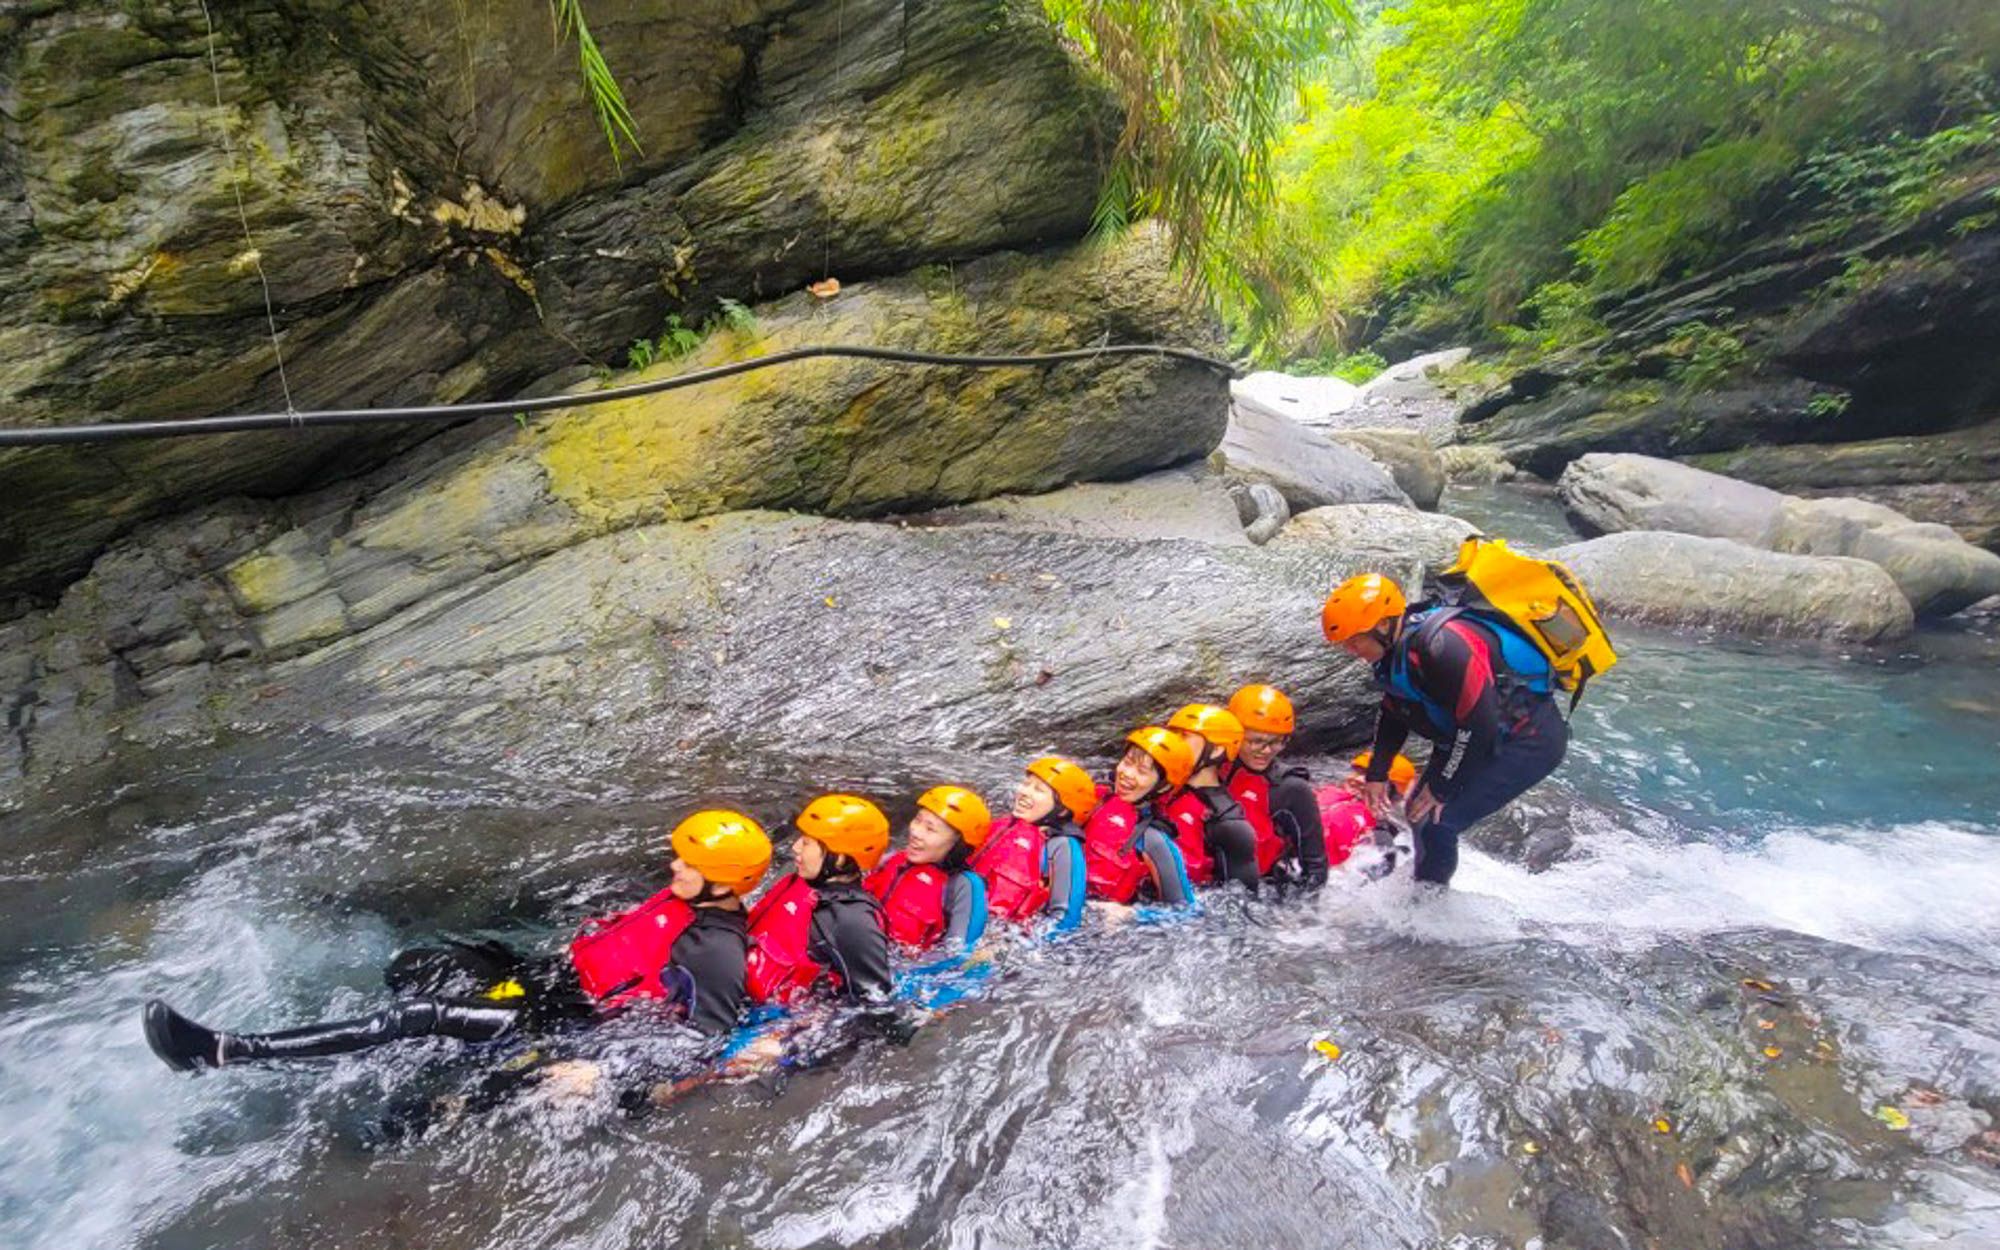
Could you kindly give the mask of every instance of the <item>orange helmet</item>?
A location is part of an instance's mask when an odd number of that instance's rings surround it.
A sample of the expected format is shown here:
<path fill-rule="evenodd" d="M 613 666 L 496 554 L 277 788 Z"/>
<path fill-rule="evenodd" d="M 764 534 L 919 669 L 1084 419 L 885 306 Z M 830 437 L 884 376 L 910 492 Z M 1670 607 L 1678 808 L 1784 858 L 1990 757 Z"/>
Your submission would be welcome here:
<path fill-rule="evenodd" d="M 1077 822 L 1085 820 L 1098 804 L 1095 782 L 1082 767 L 1064 757 L 1050 755 L 1036 759 L 1027 765 L 1026 772 L 1047 784 L 1055 793 L 1059 801 Z"/>
<path fill-rule="evenodd" d="M 1227 759 L 1235 760 L 1243 743 L 1244 727 L 1238 718 L 1222 707 L 1210 704 L 1190 704 L 1180 709 L 1167 723 L 1169 729 L 1197 734 L 1208 744 L 1221 750 Z"/>
<path fill-rule="evenodd" d="M 1293 706 L 1287 697 L 1273 686 L 1252 684 L 1239 689 L 1229 700 L 1228 710 L 1247 731 L 1290 736 L 1295 731 L 1295 718 Z"/>
<path fill-rule="evenodd" d="M 680 822 L 669 835 L 673 854 L 712 884 L 740 895 L 749 894 L 764 876 L 772 859 L 772 844 L 762 828 L 754 820 L 736 811 L 708 810 L 695 813 Z"/>
<path fill-rule="evenodd" d="M 1175 789 L 1182 787 L 1195 770 L 1196 758 L 1192 746 L 1178 734 L 1159 726 L 1146 726 L 1132 732 L 1126 739 L 1128 743 L 1141 749 L 1158 765 L 1168 786 Z"/>
<path fill-rule="evenodd" d="M 1408 789 L 1417 780 L 1417 770 L 1413 762 L 1401 754 L 1397 754 L 1393 759 L 1388 772 L 1388 780 L 1399 789 Z M 1372 752 L 1363 752 L 1350 761 L 1355 769 L 1364 772 L 1368 769 L 1372 760 Z"/>
<path fill-rule="evenodd" d="M 974 791 L 954 785 L 941 785 L 926 791 L 918 800 L 918 806 L 938 816 L 954 829 L 968 845 L 977 848 L 987 839 L 991 824 L 991 814 L 985 802 Z"/>
<path fill-rule="evenodd" d="M 888 819 L 872 802 L 858 796 L 836 793 L 814 798 L 794 821 L 800 832 L 818 842 L 828 851 L 849 857 L 865 872 L 874 870 L 889 845 L 891 831 Z"/>
<path fill-rule="evenodd" d="M 1365 574 L 1349 578 L 1330 593 L 1322 608 L 1322 630 L 1328 641 L 1337 644 L 1375 629 L 1382 621 L 1402 615 L 1407 605 L 1403 592 L 1394 580 L 1379 574 Z"/>

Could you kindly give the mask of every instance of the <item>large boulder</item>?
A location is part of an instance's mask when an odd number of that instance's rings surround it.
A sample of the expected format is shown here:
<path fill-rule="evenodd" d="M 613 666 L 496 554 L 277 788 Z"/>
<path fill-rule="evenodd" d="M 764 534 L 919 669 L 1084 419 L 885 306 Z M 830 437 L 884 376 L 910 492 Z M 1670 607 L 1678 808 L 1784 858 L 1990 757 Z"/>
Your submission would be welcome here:
<path fill-rule="evenodd" d="M 1239 404 L 1232 404 L 1217 464 L 1232 480 L 1272 485 L 1282 494 L 1293 512 L 1341 503 L 1386 502 L 1408 505 L 1409 500 L 1389 472 L 1370 458 L 1288 418 Z"/>
<path fill-rule="evenodd" d="M 1279 682 L 1293 695 L 1309 739 L 1352 741 L 1365 731 L 1372 703 L 1366 671 L 1325 648 L 1315 618 L 1326 585 L 1360 566 L 1337 556 L 1174 539 L 1111 538 L 1008 525 L 926 526 L 743 512 L 601 534 L 493 565 L 447 586 L 422 564 L 335 565 L 335 580 L 296 605 L 325 602 L 324 630 L 272 651 L 258 644 L 275 617 L 243 601 L 241 589 L 287 576 L 275 551 L 288 533 L 278 507 L 242 504 L 179 520 L 122 541 L 53 608 L 0 625 L 0 698 L 20 709 L 14 763 L 40 772 L 100 758 L 114 739 L 145 742 L 244 729 L 281 732 L 312 727 L 360 740 L 409 742 L 571 776 L 590 768 L 611 776 L 636 757 L 693 761 L 709 748 L 740 765 L 744 751 L 852 741 L 858 754 L 927 749 L 1091 752 L 1161 709 L 1253 679 Z M 382 601 L 405 605 L 359 624 Z"/>
<path fill-rule="evenodd" d="M 1878 564 L 1890 574 L 1921 618 L 1950 615 L 2000 591 L 2000 556 L 1965 542 L 1948 526 L 1914 522 L 1887 506 L 1852 498 L 1787 499 L 1781 511 L 1773 549 L 1811 555 L 1852 555 Z"/>
<path fill-rule="evenodd" d="M 1361 387 L 1344 379 L 1329 376 L 1293 375 L 1272 371 L 1258 371 L 1231 382 L 1231 399 L 1235 405 L 1271 417 L 1286 418 L 1307 426 L 1328 425 L 1353 404 Z"/>
<path fill-rule="evenodd" d="M 1437 507 L 1446 483 L 1446 472 L 1438 451 L 1423 433 L 1413 430 L 1361 427 L 1330 430 L 1327 435 L 1334 441 L 1353 447 L 1388 470 L 1398 486 L 1419 509 L 1432 510 Z"/>
<path fill-rule="evenodd" d="M 1730 539 L 1767 549 L 1775 541 L 1779 512 L 1787 498 L 1782 493 L 1671 461 L 1636 455 L 1594 453 L 1575 460 L 1557 482 L 1560 497 L 1572 520 L 1587 533 L 1596 534 L 1638 530 L 1658 530 Z"/>
<path fill-rule="evenodd" d="M 1240 547 L 1263 541 L 1248 536 L 1234 491 L 1202 466 L 1161 471 L 1124 482 L 1089 482 L 1035 495 L 1007 495 L 911 517 L 904 523 L 929 527 L 977 526 L 1065 534 L 1082 538 L 1177 539 Z"/>
<path fill-rule="evenodd" d="M 1817 556 L 1855 556 L 1875 563 L 1887 570 L 1920 618 L 1948 615 L 2000 590 L 2000 557 L 1966 543 L 1947 527 L 1915 522 L 1885 506 L 1852 499 L 1802 499 L 1671 461 L 1631 455 L 1594 454 L 1577 459 L 1558 484 L 1566 508 L 1580 525 L 1592 533 L 1652 529 L 1730 539 L 1767 550 Z"/>
<path fill-rule="evenodd" d="M 1904 436 L 1848 443 L 1757 446 L 1691 458 L 1698 467 L 1801 495 L 1852 495 L 1890 506 L 1914 520 L 1948 524 L 1969 542 L 2000 551 L 2000 422 L 1937 434 Z"/>
<path fill-rule="evenodd" d="M 496 398 L 561 388 L 660 332 L 670 314 L 697 326 L 725 299 L 764 301 L 826 276 L 879 275 L 1079 237 L 1088 226 L 1111 109 L 1043 25 L 994 19 L 978 0 L 593 0 L 589 13 L 630 101 L 643 149 L 615 162 L 578 85 L 575 46 L 552 39 L 546 4 L 358 6 L 310 0 L 217 13 L 212 43 L 198 9 L 146 0 L 17 7 L 0 25 L 0 404 L 10 425 L 282 411 L 287 401 L 265 316 L 266 278 L 291 398 L 299 408 L 376 406 Z M 0 453 L 0 493 L 21 504 L 0 513 L 0 589 L 52 594 L 111 539 L 151 516 L 228 494 L 278 494 L 361 473 L 430 431 L 376 426 Z M 1097 331 L 1043 320 L 1033 341 L 1074 348 Z M 1172 338 L 1172 326 L 1146 325 L 1137 338 Z"/>
<path fill-rule="evenodd" d="M 1269 545 L 1276 550 L 1315 552 L 1343 563 L 1361 562 L 1371 570 L 1392 573 L 1407 587 L 1421 586 L 1425 574 L 1447 567 L 1456 557 L 1465 539 L 1481 531 L 1459 518 L 1386 504 L 1347 504 L 1315 508 L 1294 517 Z"/>
<path fill-rule="evenodd" d="M 1859 643 L 1891 641 L 1909 634 L 1914 626 L 1910 604 L 1883 568 L 1862 559 L 1794 555 L 1767 551 L 1726 539 L 1655 531 L 1636 531 L 1612 534 L 1557 549 L 1550 554 L 1568 564 L 1588 587 L 1597 606 L 1611 619 L 1669 626 L 1703 628 L 1763 637 L 1820 638 Z"/>
<path fill-rule="evenodd" d="M 1518 476 L 1518 469 L 1495 448 L 1482 444 L 1453 444 L 1438 449 L 1439 463 L 1449 482 L 1470 485 L 1491 485 L 1509 481 Z"/>

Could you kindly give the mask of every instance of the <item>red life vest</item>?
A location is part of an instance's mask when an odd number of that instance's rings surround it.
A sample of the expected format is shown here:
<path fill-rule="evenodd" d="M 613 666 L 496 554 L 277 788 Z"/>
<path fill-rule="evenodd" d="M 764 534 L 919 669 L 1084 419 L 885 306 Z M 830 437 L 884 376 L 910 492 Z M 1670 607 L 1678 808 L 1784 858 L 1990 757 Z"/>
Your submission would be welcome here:
<path fill-rule="evenodd" d="M 1238 764 L 1232 767 L 1225 783 L 1227 790 L 1237 800 L 1256 835 L 1255 853 L 1260 875 L 1268 875 L 1282 856 L 1285 848 L 1282 838 L 1276 833 L 1271 811 L 1271 783 L 1268 776 Z"/>
<path fill-rule="evenodd" d="M 1318 790 L 1316 794 L 1325 834 L 1328 866 L 1337 866 L 1349 858 L 1354 848 L 1376 826 L 1375 818 L 1363 800 L 1340 786 L 1331 784 Z"/>
<path fill-rule="evenodd" d="M 1141 886 L 1148 878 L 1150 866 L 1141 849 L 1141 821 L 1139 811 L 1127 801 L 1113 797 L 1105 800 L 1094 810 L 1085 826 L 1083 842 L 1088 896 L 1128 904 L 1135 900 Z"/>
<path fill-rule="evenodd" d="M 826 971 L 808 953 L 817 895 L 809 883 L 794 873 L 786 875 L 759 899 L 749 916 L 748 926 L 751 943 L 746 965 L 746 988 L 753 1002 L 785 1004 L 807 992 Z"/>
<path fill-rule="evenodd" d="M 864 880 L 865 887 L 883 904 L 884 930 L 891 941 L 919 950 L 935 945 L 946 934 L 949 924 L 946 903 L 951 874 L 938 865 L 917 865 L 908 863 L 905 853 L 895 852 Z"/>
<path fill-rule="evenodd" d="M 1190 883 L 1197 885 L 1213 884 L 1216 876 L 1215 866 L 1206 845 L 1205 831 L 1208 808 L 1201 798 L 1191 790 L 1184 790 L 1165 806 L 1163 813 L 1171 823 L 1175 839 L 1180 848 Z"/>
<path fill-rule="evenodd" d="M 1009 815 L 993 823 L 986 841 L 970 861 L 971 869 L 979 874 L 987 886 L 989 914 L 1024 924 L 1038 918 L 1048 903 L 1050 892 L 1042 870 L 1046 834 L 1039 825 Z"/>
<path fill-rule="evenodd" d="M 696 917 L 693 908 L 664 889 L 639 906 L 616 916 L 587 919 L 570 945 L 570 955 L 584 991 L 605 1006 L 617 1005 L 634 998 L 663 998 L 668 996 L 660 975 L 670 961 L 674 943 Z"/>

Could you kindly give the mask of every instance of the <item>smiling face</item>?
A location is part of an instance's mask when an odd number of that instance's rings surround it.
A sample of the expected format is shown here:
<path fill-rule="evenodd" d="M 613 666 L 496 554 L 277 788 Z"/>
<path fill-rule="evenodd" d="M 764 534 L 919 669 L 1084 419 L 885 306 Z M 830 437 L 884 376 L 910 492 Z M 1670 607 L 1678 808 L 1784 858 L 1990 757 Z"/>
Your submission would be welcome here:
<path fill-rule="evenodd" d="M 803 880 L 812 881 L 817 879 L 824 867 L 826 856 L 825 847 L 815 839 L 802 833 L 793 841 L 792 848 L 798 874 Z"/>
<path fill-rule="evenodd" d="M 1253 771 L 1262 773 L 1268 770 L 1285 748 L 1289 738 L 1285 735 L 1248 731 L 1238 757 L 1244 765 Z"/>
<path fill-rule="evenodd" d="M 1039 778 L 1032 775 L 1025 775 L 1016 790 L 1011 809 L 1013 815 L 1021 820 L 1035 822 L 1047 817 L 1054 809 L 1058 800 L 1054 790 Z"/>
<path fill-rule="evenodd" d="M 1161 774 L 1157 764 L 1146 752 L 1136 746 L 1130 746 L 1117 764 L 1114 775 L 1114 795 L 1129 803 L 1137 803 L 1151 794 L 1161 781 Z"/>
<path fill-rule="evenodd" d="M 916 864 L 935 864 L 940 862 L 951 852 L 958 840 L 958 833 L 938 815 L 926 809 L 919 809 L 909 826 L 906 845 L 906 854 L 909 861 Z"/>
<path fill-rule="evenodd" d="M 669 889 L 675 897 L 685 902 L 692 902 L 701 897 L 708 883 L 697 871 L 676 856 L 670 863 L 671 878 Z"/>

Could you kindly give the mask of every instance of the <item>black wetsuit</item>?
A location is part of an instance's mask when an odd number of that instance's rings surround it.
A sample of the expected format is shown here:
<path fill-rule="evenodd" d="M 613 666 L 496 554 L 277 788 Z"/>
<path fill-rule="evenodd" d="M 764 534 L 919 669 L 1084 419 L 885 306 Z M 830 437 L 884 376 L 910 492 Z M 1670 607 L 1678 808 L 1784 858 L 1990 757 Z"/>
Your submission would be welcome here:
<path fill-rule="evenodd" d="M 1276 835 L 1286 847 L 1270 875 L 1281 884 L 1315 888 L 1325 885 L 1328 872 L 1324 828 L 1318 800 L 1308 771 L 1299 764 L 1277 764 L 1267 775 L 1269 816 Z M 1239 773 L 1256 775 L 1256 771 L 1240 761 L 1228 765 L 1223 775 L 1225 784 Z"/>
<path fill-rule="evenodd" d="M 1497 811 L 1553 772 L 1565 754 L 1569 731 L 1552 697 L 1523 689 L 1502 666 L 1500 645 L 1488 628 L 1463 616 L 1429 631 L 1408 625 L 1395 647 L 1408 648 L 1408 671 L 1425 702 L 1385 694 L 1367 776 L 1370 781 L 1386 781 L 1390 765 L 1414 729 L 1434 743 L 1420 784 L 1444 806 L 1416 830 L 1416 879 L 1441 884 L 1448 883 L 1457 866 L 1459 833 Z M 1376 666 L 1378 680 L 1387 685 L 1395 649 Z"/>
<path fill-rule="evenodd" d="M 145 1006 L 143 1021 L 149 1044 L 166 1063 L 183 1070 L 259 1060 L 318 1058 L 364 1050 L 406 1039 L 440 1036 L 475 1042 L 571 1031 L 605 1018 L 601 1007 L 582 991 L 567 957 L 524 958 L 499 943 L 453 943 L 401 953 L 385 972 L 385 979 L 400 1001 L 370 1016 L 261 1034 L 231 1033 L 200 1026 L 156 999 Z M 748 939 L 746 914 L 742 910 L 700 906 L 677 939 L 660 977 L 670 1002 L 682 1006 L 686 1025 L 716 1042 L 737 1026 L 744 1006 Z"/>
<path fill-rule="evenodd" d="M 888 943 L 883 927 L 880 903 L 856 879 L 824 883 L 808 882 L 816 894 L 807 953 L 814 962 L 838 975 L 841 997 L 856 1004 L 875 1004 L 887 1000 L 893 989 Z"/>
<path fill-rule="evenodd" d="M 1204 820 L 1204 845 L 1214 863 L 1217 884 L 1235 881 L 1254 893 L 1258 892 L 1261 876 L 1255 855 L 1256 833 L 1239 803 L 1223 785 L 1191 786 L 1189 791 L 1198 798 L 1206 809 Z"/>

